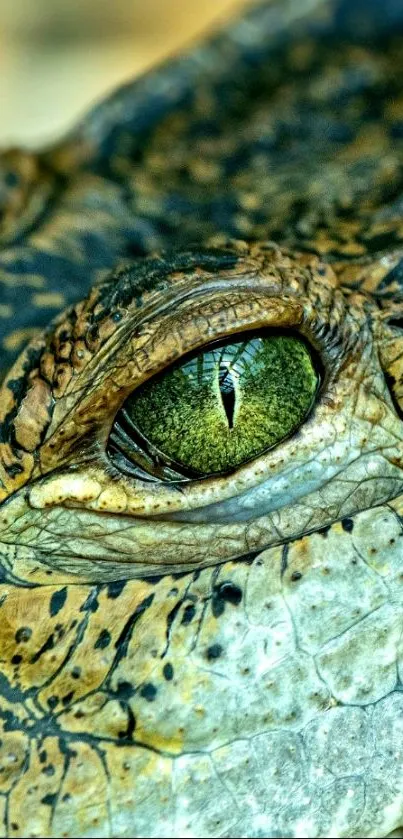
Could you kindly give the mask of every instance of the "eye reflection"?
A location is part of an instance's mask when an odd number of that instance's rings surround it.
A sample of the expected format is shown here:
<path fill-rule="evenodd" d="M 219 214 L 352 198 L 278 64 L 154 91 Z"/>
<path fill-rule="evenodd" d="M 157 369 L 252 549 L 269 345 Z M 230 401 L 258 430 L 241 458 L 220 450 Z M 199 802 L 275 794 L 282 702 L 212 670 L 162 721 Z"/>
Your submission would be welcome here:
<path fill-rule="evenodd" d="M 311 409 L 319 383 L 319 375 L 310 349 L 299 335 L 272 331 L 260 333 L 210 347 L 173 366 L 137 389 L 128 399 L 117 416 L 111 436 L 114 446 L 135 462 L 144 464 L 144 447 L 149 461 L 158 469 L 175 470 L 179 473 L 199 477 L 230 472 L 288 437 L 303 421 Z M 165 470 L 164 479 L 173 479 Z M 130 436 L 134 447 L 130 453 Z"/>
<path fill-rule="evenodd" d="M 232 429 L 234 424 L 234 415 L 236 399 L 236 381 L 230 368 L 220 363 L 219 370 L 219 387 L 223 405 L 227 418 L 229 428 Z"/>
<path fill-rule="evenodd" d="M 240 403 L 240 381 L 245 373 L 250 369 L 254 358 L 261 348 L 261 338 L 247 340 L 241 343 L 226 345 L 214 348 L 205 353 L 201 354 L 185 363 L 181 368 L 191 384 L 196 380 L 199 387 L 203 388 L 204 383 L 209 380 L 213 383 L 218 375 L 218 386 L 223 408 L 227 419 L 229 430 L 234 427 L 235 412 Z"/>

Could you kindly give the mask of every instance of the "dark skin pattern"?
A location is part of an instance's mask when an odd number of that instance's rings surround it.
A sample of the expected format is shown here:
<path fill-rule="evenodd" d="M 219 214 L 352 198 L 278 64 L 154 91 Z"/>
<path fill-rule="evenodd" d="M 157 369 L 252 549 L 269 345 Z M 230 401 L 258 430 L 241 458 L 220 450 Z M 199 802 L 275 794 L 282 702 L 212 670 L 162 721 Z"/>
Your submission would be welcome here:
<path fill-rule="evenodd" d="M 402 192 L 403 188 L 403 8 L 400 0 L 341 2 L 318 3 L 313 11 L 290 23 L 288 3 L 266 4 L 249 12 L 249 38 L 241 39 L 242 24 L 235 24 L 199 48 L 120 90 L 97 108 L 57 147 L 37 155 L 14 152 L 3 155 L 0 162 L 0 342 L 2 371 L 7 371 L 33 330 L 46 326 L 57 312 L 79 299 L 117 264 L 158 251 L 204 244 L 212 238 L 269 239 L 298 250 L 317 253 L 343 270 L 346 263 L 355 267 L 398 250 L 403 244 Z M 79 759 L 91 762 L 109 786 L 115 776 L 124 791 L 127 753 L 138 743 L 145 743 L 145 761 L 170 750 L 141 733 L 142 709 L 171 687 L 177 670 L 170 657 L 170 638 L 194 621 L 200 627 L 207 609 L 219 620 L 242 601 L 246 561 L 238 563 L 239 580 L 221 578 L 219 568 L 203 572 L 203 585 L 194 576 L 103 585 L 41 586 L 30 590 L 29 608 L 20 616 L 12 576 L 4 579 L 3 631 L 0 718 L 18 757 L 21 783 L 4 782 L 6 835 L 25 835 L 17 814 L 28 791 L 31 807 L 46 828 L 57 808 L 60 817 L 80 788 Z M 146 630 L 149 619 L 155 680 L 140 663 L 128 682 L 124 663 L 134 631 Z M 392 297 L 399 308 L 403 269 L 398 261 L 375 288 L 381 305 Z M 115 710 L 112 724 L 87 720 L 84 700 L 96 696 Z M 223 651 L 212 641 L 203 652 L 207 662 L 219 658 Z M 124 304 L 125 282 L 119 283 L 120 300 L 108 300 L 108 308 Z M 120 745 L 119 761 L 109 763 L 112 746 Z M 153 598 L 166 605 L 153 620 Z M 103 655 L 95 680 L 94 656 Z M 144 285 L 155 279 L 144 267 Z M 21 398 L 18 381 L 13 385 L 16 400 Z M 102 788 L 93 786 L 102 800 Z M 282 565 L 288 575 L 286 555 Z"/>
<path fill-rule="evenodd" d="M 242 44 L 242 26 L 237 23 L 199 48 L 125 87 L 94 109 L 70 136 L 56 148 L 36 156 L 8 153 L 2 158 L 0 199 L 2 207 L 0 271 L 2 368 L 7 368 L 27 338 L 25 330 L 45 326 L 56 312 L 81 297 L 95 281 L 119 261 L 167 248 L 199 244 L 218 234 L 250 240 L 273 238 L 278 243 L 322 253 L 328 260 L 358 260 L 398 248 L 403 236 L 401 215 L 403 122 L 401 26 L 403 14 L 398 1 L 380 5 L 374 0 L 369 3 L 318 3 L 315 11 L 290 24 L 288 4 L 265 5 L 249 12 L 248 43 Z"/>

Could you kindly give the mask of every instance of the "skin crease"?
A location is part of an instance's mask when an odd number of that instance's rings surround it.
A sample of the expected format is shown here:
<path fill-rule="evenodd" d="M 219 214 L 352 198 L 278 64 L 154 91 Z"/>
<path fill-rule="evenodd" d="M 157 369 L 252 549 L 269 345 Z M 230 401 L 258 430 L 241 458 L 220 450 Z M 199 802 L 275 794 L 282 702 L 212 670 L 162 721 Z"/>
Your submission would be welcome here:
<path fill-rule="evenodd" d="M 35 156 L 16 151 L 1 156 L 1 305 L 10 317 L 1 334 L 4 377 L 0 392 L 0 727 L 0 821 L 2 836 L 139 837 L 385 836 L 398 829 L 403 817 L 402 751 L 403 481 L 401 130 L 401 9 L 391 0 L 380 11 L 377 3 L 305 2 L 262 5 L 213 40 L 113 95 L 56 147 Z M 229 473 L 180 483 L 121 468 L 108 443 L 118 413 L 135 391 L 190 354 L 264 330 L 299 335 L 318 361 L 322 379 L 312 410 L 290 437 Z"/>

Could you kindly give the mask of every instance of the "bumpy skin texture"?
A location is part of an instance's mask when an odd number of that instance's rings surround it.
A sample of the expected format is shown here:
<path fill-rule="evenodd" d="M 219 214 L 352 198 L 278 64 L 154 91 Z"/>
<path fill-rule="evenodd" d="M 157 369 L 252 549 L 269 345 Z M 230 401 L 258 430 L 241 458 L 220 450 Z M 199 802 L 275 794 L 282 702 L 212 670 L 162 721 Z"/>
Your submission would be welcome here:
<path fill-rule="evenodd" d="M 402 632 L 403 602 L 403 305 L 402 130 L 403 12 L 400 2 L 296 0 L 260 6 L 202 47 L 124 88 L 92 112 L 65 142 L 37 156 L 15 151 L 1 157 L 0 318 L 4 380 L 0 395 L 0 639 L 0 832 L 5 836 L 135 837 L 385 836 L 403 821 Z M 313 411 L 293 437 L 231 474 L 176 486 L 122 475 L 106 453 L 115 414 L 135 388 L 185 354 L 216 340 L 265 327 L 290 329 L 304 336 L 321 359 L 324 377 Z"/>

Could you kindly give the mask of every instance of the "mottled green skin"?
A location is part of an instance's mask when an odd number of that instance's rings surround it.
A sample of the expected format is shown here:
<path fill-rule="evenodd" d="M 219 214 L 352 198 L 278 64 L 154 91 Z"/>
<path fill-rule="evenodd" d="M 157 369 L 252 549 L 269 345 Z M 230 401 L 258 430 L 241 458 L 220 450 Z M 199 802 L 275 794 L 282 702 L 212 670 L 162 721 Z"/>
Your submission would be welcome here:
<path fill-rule="evenodd" d="M 225 358 L 237 359 L 230 369 L 235 371 L 236 381 L 234 391 L 235 401 L 233 423 L 229 423 L 224 407 L 219 385 L 220 364 L 223 352 L 211 350 L 199 355 L 193 360 L 164 373 L 155 383 L 153 379 L 129 398 L 126 409 L 141 432 L 165 457 L 205 475 L 232 470 L 262 453 L 288 436 L 305 418 L 311 406 L 318 385 L 318 377 L 307 349 L 300 340 L 287 336 L 275 336 L 228 345 L 234 349 Z"/>

